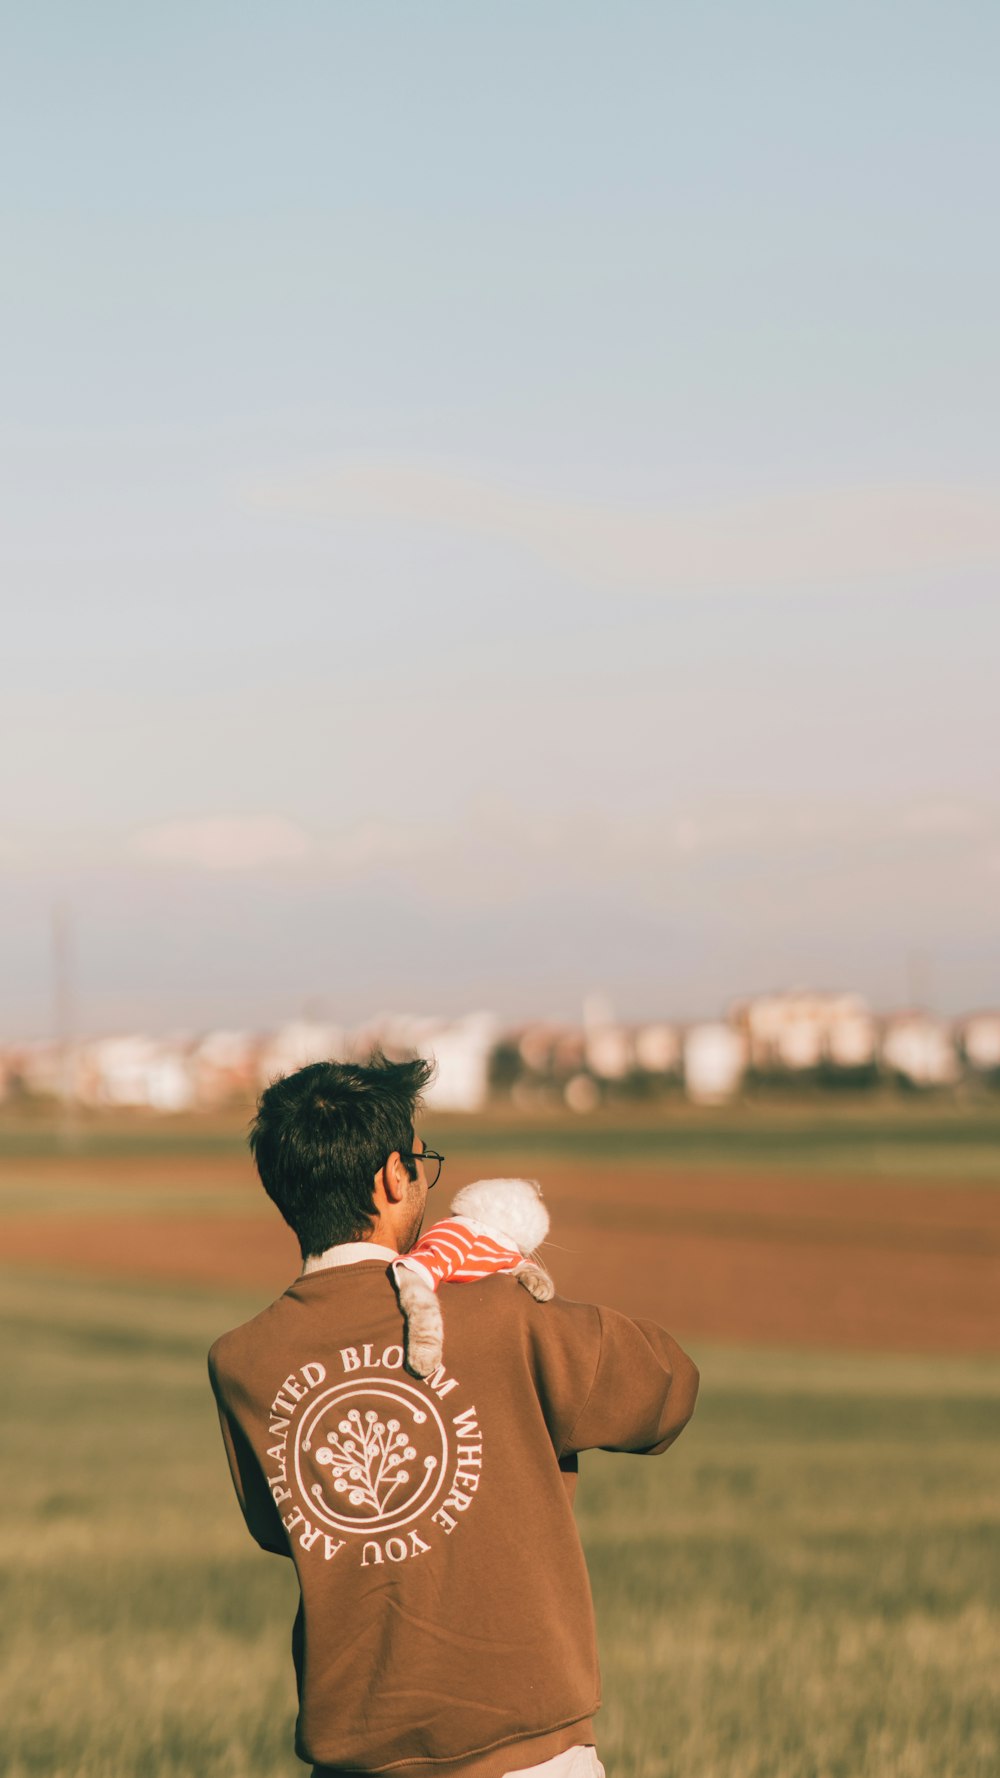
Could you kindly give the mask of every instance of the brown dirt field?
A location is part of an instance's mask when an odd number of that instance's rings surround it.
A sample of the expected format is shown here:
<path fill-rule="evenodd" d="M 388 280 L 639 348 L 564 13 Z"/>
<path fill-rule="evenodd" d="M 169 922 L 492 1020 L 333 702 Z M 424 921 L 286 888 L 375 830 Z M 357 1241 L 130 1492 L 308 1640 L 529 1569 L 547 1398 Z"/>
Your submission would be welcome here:
<path fill-rule="evenodd" d="M 554 1221 L 548 1261 L 563 1294 L 600 1301 L 665 1322 L 682 1337 L 913 1352 L 995 1352 L 1000 1350 L 1000 1193 L 961 1186 L 910 1185 L 812 1175 L 771 1179 L 745 1173 L 552 1165 L 545 1168 L 544 1184 Z M 0 1263 L 174 1282 L 260 1287 L 262 1301 L 282 1288 L 298 1269 L 295 1241 L 263 1199 L 245 1160 L 237 1157 L 187 1161 L 114 1159 L 19 1162 L 21 1178 L 59 1191 L 60 1207 L 44 1215 L 18 1214 L 0 1222 Z M 121 1212 L 88 1214 L 73 1202 L 78 1190 L 122 1193 Z M 199 1214 L 198 1199 L 232 1193 L 232 1208 Z M 162 1194 L 177 1201 L 165 1214 Z"/>
<path fill-rule="evenodd" d="M 251 1162 L 246 1154 L 191 1155 L 95 1155 L 82 1154 L 5 1157 L 3 1165 L 11 1179 L 34 1191 L 58 1190 L 68 1198 L 94 1191 L 113 1193 L 133 1200 L 139 1207 L 146 1196 L 163 1193 L 195 1198 L 200 1194 L 242 1193 L 251 1207 L 260 1199 L 261 1189 Z M 0 1218 L 4 1211 L 0 1197 Z"/>

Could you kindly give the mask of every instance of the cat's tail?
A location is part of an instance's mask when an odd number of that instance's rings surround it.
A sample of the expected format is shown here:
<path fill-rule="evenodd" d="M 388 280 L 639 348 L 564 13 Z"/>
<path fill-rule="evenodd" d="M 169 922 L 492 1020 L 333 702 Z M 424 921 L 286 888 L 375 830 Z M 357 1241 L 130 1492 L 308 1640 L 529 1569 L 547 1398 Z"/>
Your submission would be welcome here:
<path fill-rule="evenodd" d="M 435 1292 L 410 1268 L 396 1265 L 393 1269 L 393 1277 L 405 1321 L 404 1363 L 407 1370 L 416 1377 L 425 1378 L 441 1365 L 443 1353 L 443 1323 L 439 1301 Z"/>

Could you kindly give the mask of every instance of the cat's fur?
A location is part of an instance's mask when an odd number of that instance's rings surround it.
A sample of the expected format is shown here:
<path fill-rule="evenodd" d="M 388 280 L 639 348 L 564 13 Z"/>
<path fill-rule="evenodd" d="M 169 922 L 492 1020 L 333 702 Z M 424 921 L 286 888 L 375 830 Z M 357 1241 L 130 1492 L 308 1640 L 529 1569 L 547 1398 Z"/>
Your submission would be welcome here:
<path fill-rule="evenodd" d="M 554 1294 L 554 1282 L 534 1254 L 548 1232 L 549 1218 L 536 1182 L 522 1179 L 485 1179 L 461 1188 L 452 1202 L 450 1215 L 514 1244 L 522 1254 L 521 1263 L 512 1261 L 510 1271 L 537 1301 L 548 1301 Z M 443 1362 L 443 1322 L 438 1295 L 416 1273 L 397 1263 L 393 1268 L 393 1276 L 406 1323 L 405 1364 L 414 1376 L 427 1377 Z"/>

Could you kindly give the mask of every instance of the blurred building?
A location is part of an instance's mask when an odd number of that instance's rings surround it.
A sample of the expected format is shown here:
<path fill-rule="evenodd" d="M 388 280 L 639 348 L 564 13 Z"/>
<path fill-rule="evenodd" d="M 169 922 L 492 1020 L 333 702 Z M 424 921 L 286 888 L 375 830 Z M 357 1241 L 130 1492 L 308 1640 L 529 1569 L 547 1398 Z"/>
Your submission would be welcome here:
<path fill-rule="evenodd" d="M 849 995 L 843 997 L 838 1013 L 829 1026 L 827 1036 L 827 1059 L 834 1068 L 853 1070 L 871 1067 L 876 1061 L 878 1046 L 878 1025 L 874 1016 L 860 997 Z"/>
<path fill-rule="evenodd" d="M 31 1096 L 58 1096 L 63 1092 L 68 1076 L 75 1089 L 75 1070 L 72 1056 L 67 1056 L 64 1046 L 48 1040 L 28 1042 L 7 1047 L 5 1065 L 8 1090 L 16 1090 Z"/>
<path fill-rule="evenodd" d="M 855 1069 L 873 1064 L 877 1048 L 877 1026 L 864 1000 L 856 994 L 825 994 L 797 991 L 756 997 L 733 1008 L 731 1021 L 746 1034 L 749 1066 L 761 1074 L 815 1071 L 826 1065 L 836 1068 Z"/>
<path fill-rule="evenodd" d="M 643 1025 L 637 1028 L 633 1037 L 634 1063 L 639 1070 L 651 1075 L 671 1076 L 678 1073 L 681 1066 L 682 1050 L 680 1033 L 676 1026 L 661 1022 Z"/>
<path fill-rule="evenodd" d="M 498 1025 L 492 1014 L 480 1011 L 455 1020 L 390 1013 L 380 1015 L 352 1034 L 349 1045 L 350 1055 L 363 1060 L 376 1045 L 391 1059 L 419 1055 L 435 1062 L 435 1073 L 425 1095 L 426 1106 L 440 1110 L 473 1111 L 483 1107 L 489 1098 L 492 1060 L 498 1041 Z"/>
<path fill-rule="evenodd" d="M 545 1019 L 502 1031 L 493 1015 L 482 1011 L 455 1020 L 384 1012 L 350 1033 L 337 1025 L 301 1018 L 264 1035 L 224 1027 L 196 1036 L 115 1035 L 66 1046 L 49 1040 L 0 1047 L 0 1101 L 26 1096 L 74 1099 L 93 1108 L 144 1107 L 164 1112 L 218 1108 L 249 1099 L 268 1082 L 316 1061 L 365 1059 L 377 1045 L 390 1059 L 422 1054 L 437 1064 L 426 1102 L 431 1109 L 474 1112 L 497 1096 L 529 1110 L 561 1105 L 583 1115 L 604 1103 L 654 1097 L 681 1088 L 694 1103 L 723 1103 L 749 1084 L 806 1082 L 811 1088 L 897 1083 L 913 1089 L 945 1089 L 975 1078 L 992 1089 L 1000 1085 L 1000 1011 L 980 1011 L 952 1023 L 920 1009 L 897 1013 L 879 1021 L 860 995 L 798 991 L 760 996 L 735 1004 L 726 1019 L 696 1021 L 685 1029 L 663 1019 L 630 1026 L 616 1019 L 607 1000 L 591 995 L 579 1024 Z"/>
<path fill-rule="evenodd" d="M 982 1012 L 969 1017 L 960 1025 L 959 1038 L 962 1055 L 969 1068 L 981 1074 L 1000 1073 L 1000 1012 Z"/>
<path fill-rule="evenodd" d="M 524 1069 L 539 1075 L 548 1075 L 553 1072 L 553 1065 L 556 1048 L 564 1029 L 560 1026 L 544 1023 L 529 1024 L 516 1035 L 516 1046 L 518 1058 Z"/>
<path fill-rule="evenodd" d="M 926 1012 L 910 1011 L 890 1016 L 883 1024 L 880 1049 L 882 1066 L 916 1088 L 949 1087 L 959 1079 L 959 1058 L 952 1029 L 948 1023 Z"/>
<path fill-rule="evenodd" d="M 497 1039 L 497 1023 L 491 1014 L 479 1013 L 439 1026 L 428 1034 L 420 1053 L 429 1055 L 436 1062 L 436 1072 L 424 1096 L 429 1109 L 470 1112 L 481 1109 L 489 1098 L 491 1061 Z"/>
<path fill-rule="evenodd" d="M 98 1108 L 146 1107 L 163 1112 L 176 1112 L 190 1109 L 195 1104 L 195 1091 L 185 1039 L 154 1040 L 140 1034 L 94 1040 L 79 1046 L 75 1052 L 76 1074 L 76 1097 L 83 1104 Z"/>
<path fill-rule="evenodd" d="M 631 1034 L 623 1025 L 609 1024 L 586 1031 L 584 1042 L 584 1056 L 588 1068 L 597 1079 L 616 1082 L 626 1079 L 632 1069 L 634 1060 Z"/>
<path fill-rule="evenodd" d="M 196 1103 L 203 1108 L 217 1107 L 253 1096 L 261 1082 L 261 1057 L 265 1047 L 260 1038 L 244 1031 L 221 1029 L 210 1032 L 193 1043 L 190 1049 L 188 1061 Z"/>
<path fill-rule="evenodd" d="M 585 1065 L 586 1035 L 580 1028 L 552 1022 L 535 1022 L 513 1033 L 517 1061 L 528 1074 L 562 1083 Z"/>
<path fill-rule="evenodd" d="M 730 1024 L 719 1022 L 705 1022 L 692 1025 L 685 1031 L 683 1041 L 683 1069 L 685 1092 L 692 1101 L 703 1104 L 721 1103 L 733 1097 L 740 1089 L 746 1069 L 749 1051 L 745 1034 Z"/>
<path fill-rule="evenodd" d="M 344 1033 L 339 1026 L 301 1020 L 287 1023 L 262 1041 L 256 1057 L 257 1082 L 262 1088 L 274 1080 L 315 1062 L 344 1058 L 346 1050 Z"/>
<path fill-rule="evenodd" d="M 585 999 L 583 1013 L 584 1059 L 586 1067 L 596 1079 L 611 1082 L 620 1082 L 627 1078 L 633 1066 L 633 1053 L 630 1031 L 616 1019 L 610 1002 L 602 995 L 591 994 Z"/>

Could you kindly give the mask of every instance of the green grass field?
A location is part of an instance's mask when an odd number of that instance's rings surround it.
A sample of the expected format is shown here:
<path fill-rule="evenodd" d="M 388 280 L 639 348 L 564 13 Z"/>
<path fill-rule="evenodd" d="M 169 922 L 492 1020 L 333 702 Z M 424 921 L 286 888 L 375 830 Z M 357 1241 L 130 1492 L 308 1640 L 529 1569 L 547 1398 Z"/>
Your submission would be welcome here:
<path fill-rule="evenodd" d="M 995 1685 L 1000 1658 L 1000 1359 L 931 1361 L 697 1349 L 704 1385 L 698 1414 L 676 1448 L 660 1461 L 593 1456 L 583 1461 L 579 1508 L 601 1629 L 605 1698 L 598 1735 L 610 1778 L 994 1778 L 1000 1763 Z M 210 1338 L 260 1305 L 246 1296 L 105 1287 L 89 1281 L 7 1277 L 0 1281 L 0 1315 L 8 1362 L 4 1404 L 3 1633 L 0 1768 L 12 1778 L 270 1778 L 303 1770 L 291 1753 L 292 1677 L 288 1647 L 295 1588 L 290 1566 L 251 1545 L 232 1497 L 203 1364 Z"/>
<path fill-rule="evenodd" d="M 992 1094 L 968 1101 L 934 1097 L 804 1095 L 784 1102 L 741 1103 L 719 1108 L 695 1108 L 680 1101 L 611 1105 L 583 1118 L 556 1108 L 531 1113 L 499 1108 L 471 1117 L 427 1111 L 424 1122 L 434 1141 L 457 1162 L 467 1156 L 543 1168 L 547 1161 L 601 1161 L 670 1167 L 865 1174 L 904 1178 L 1000 1183 L 1000 1104 Z M 246 1132 L 252 1109 L 249 1105 L 218 1113 L 164 1117 L 146 1112 L 82 1113 L 66 1127 L 41 1103 L 32 1110 L 9 1106 L 0 1110 L 0 1159 L 58 1154 L 202 1157 L 246 1152 Z"/>

